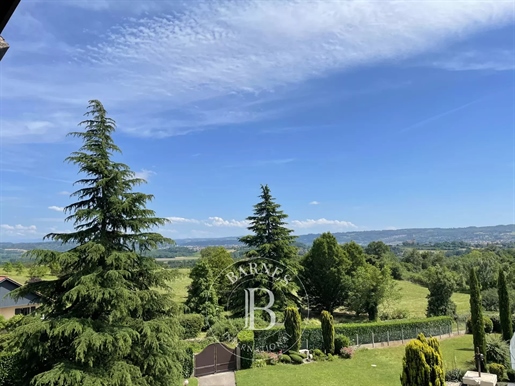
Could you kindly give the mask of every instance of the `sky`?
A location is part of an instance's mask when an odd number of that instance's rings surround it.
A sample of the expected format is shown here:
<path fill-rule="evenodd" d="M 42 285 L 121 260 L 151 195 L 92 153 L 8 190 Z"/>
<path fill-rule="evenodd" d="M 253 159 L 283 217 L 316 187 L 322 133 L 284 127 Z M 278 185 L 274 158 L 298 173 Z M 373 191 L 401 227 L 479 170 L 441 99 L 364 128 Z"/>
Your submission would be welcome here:
<path fill-rule="evenodd" d="M 240 236 L 248 233 L 246 220 L 259 200 L 260 185 L 266 183 L 288 217 L 288 226 L 298 234 L 408 228 L 481 226 L 515 223 L 515 6 L 513 1 L 422 1 L 214 0 L 210 1 L 22 0 L 2 34 L 11 47 L 0 63 L 0 241 L 39 240 L 49 232 L 69 232 L 74 224 L 64 222 L 63 208 L 74 201 L 68 195 L 80 187 L 72 184 L 79 178 L 76 167 L 63 160 L 82 143 L 65 135 L 77 129 L 91 99 L 99 99 L 118 126 L 113 138 L 124 153 L 119 159 L 149 182 L 138 189 L 156 196 L 148 207 L 171 222 L 159 230 L 171 239 Z"/>

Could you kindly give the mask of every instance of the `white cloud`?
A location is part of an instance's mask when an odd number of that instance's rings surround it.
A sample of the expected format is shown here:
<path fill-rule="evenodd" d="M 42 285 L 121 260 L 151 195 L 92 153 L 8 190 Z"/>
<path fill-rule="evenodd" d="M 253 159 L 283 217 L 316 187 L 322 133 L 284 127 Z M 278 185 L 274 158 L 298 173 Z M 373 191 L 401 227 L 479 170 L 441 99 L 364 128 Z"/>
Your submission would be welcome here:
<path fill-rule="evenodd" d="M 54 206 L 50 206 L 47 208 L 54 211 L 63 212 L 64 208 L 65 207 Z"/>
<path fill-rule="evenodd" d="M 515 69 L 515 51 L 511 50 L 488 50 L 486 51 L 469 51 L 456 53 L 449 57 L 431 62 L 431 65 L 447 70 L 454 71 L 476 71 L 480 70 L 499 71 L 507 71 Z"/>
<path fill-rule="evenodd" d="M 68 197 L 71 193 L 72 192 L 66 191 L 61 191 L 57 194 L 62 195 L 68 195 Z"/>
<path fill-rule="evenodd" d="M 249 223 L 245 220 L 240 221 L 232 219 L 233 220 L 226 220 L 220 217 L 210 217 L 206 220 L 191 219 L 187 218 L 179 217 L 167 217 L 171 224 L 196 224 L 203 225 L 209 227 L 247 227 Z"/>
<path fill-rule="evenodd" d="M 36 235 L 38 234 L 37 229 L 35 225 L 24 226 L 19 224 L 15 225 L 1 224 L 0 227 L 0 235 L 5 236 L 14 237 Z"/>
<path fill-rule="evenodd" d="M 109 31 L 101 30 L 89 46 L 78 49 L 62 44 L 66 37 L 26 33 L 28 42 L 43 38 L 48 51 L 36 46 L 38 52 L 52 52 L 52 61 L 37 65 L 27 62 L 3 68 L 2 94 L 6 96 L 6 111 L 19 100 L 38 100 L 46 104 L 29 116 L 5 116 L 0 137 L 15 142 L 56 140 L 71 127 L 68 121 L 46 112 L 59 105 L 63 115 L 80 116 L 86 100 L 95 95 L 117 114 L 120 129 L 134 135 L 162 137 L 183 134 L 212 127 L 270 118 L 270 111 L 262 111 L 253 101 L 279 95 L 289 86 L 361 66 L 413 57 L 422 53 L 432 52 L 483 30 L 501 26 L 514 20 L 514 7 L 511 1 L 471 1 L 466 3 L 455 1 L 358 1 L 294 0 L 272 1 L 250 0 L 244 2 L 214 0 L 209 2 L 184 2 L 172 16 L 156 2 L 145 2 L 146 11 L 159 17 L 129 18 Z M 102 10 L 111 9 L 129 3 L 112 1 L 88 2 L 81 0 L 74 5 Z M 176 120 L 164 119 L 158 115 L 165 112 L 175 116 Z M 41 25 L 34 25 L 34 31 L 44 30 Z"/>
<path fill-rule="evenodd" d="M 135 172 L 135 177 L 138 178 L 143 179 L 147 181 L 149 180 L 150 176 L 158 174 L 155 172 L 150 170 L 142 169 L 141 171 L 137 172 Z"/>
<path fill-rule="evenodd" d="M 317 201 L 313 201 L 308 204 L 312 205 L 317 205 L 321 204 Z"/>
<path fill-rule="evenodd" d="M 200 223 L 200 221 L 195 219 L 191 219 L 180 217 L 167 217 L 167 218 L 171 224 L 188 224 L 188 223 L 192 224 L 196 224 Z"/>
<path fill-rule="evenodd" d="M 323 218 L 319 219 L 294 220 L 289 223 L 296 229 L 303 229 L 312 228 L 319 227 L 317 228 L 324 227 L 328 230 L 333 229 L 340 229 L 357 228 L 357 226 L 350 222 L 346 221 L 334 220 L 330 220 Z"/>

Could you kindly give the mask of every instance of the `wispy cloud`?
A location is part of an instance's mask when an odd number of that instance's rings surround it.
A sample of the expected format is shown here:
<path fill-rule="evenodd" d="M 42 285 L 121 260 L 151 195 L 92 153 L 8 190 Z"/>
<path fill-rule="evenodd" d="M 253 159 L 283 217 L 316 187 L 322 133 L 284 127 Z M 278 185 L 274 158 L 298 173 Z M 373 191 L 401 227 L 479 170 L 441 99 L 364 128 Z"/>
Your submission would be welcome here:
<path fill-rule="evenodd" d="M 226 220 L 220 217 L 210 217 L 205 220 L 192 219 L 188 218 L 176 217 L 169 217 L 167 218 L 172 225 L 183 224 L 194 224 L 203 225 L 209 227 L 234 227 L 238 228 L 247 227 L 249 223 L 245 220 L 240 220 L 242 221 L 232 219 L 230 220 Z"/>
<path fill-rule="evenodd" d="M 0 236 L 16 237 L 33 236 L 38 234 L 37 229 L 35 225 L 24 226 L 19 224 L 16 225 L 0 224 Z"/>
<path fill-rule="evenodd" d="M 72 192 L 66 191 L 61 191 L 57 194 L 62 195 L 68 195 L 68 197 L 71 193 Z"/>
<path fill-rule="evenodd" d="M 65 207 L 55 206 L 49 206 L 48 209 L 59 212 L 63 212 L 64 208 Z"/>
<path fill-rule="evenodd" d="M 63 43 L 67 37 L 28 32 L 46 30 L 33 22 L 27 22 L 26 42 L 35 41 L 52 49 L 46 50 L 36 47 L 35 52 L 52 52 L 52 57 L 36 66 L 28 60 L 3 69 L 2 93 L 5 97 L 5 111 L 13 112 L 4 117 L 0 137 L 13 142 L 55 141 L 63 135 L 84 108 L 83 104 L 93 95 L 100 99 L 116 114 L 120 129 L 132 135 L 165 137 L 222 126 L 269 119 L 271 112 L 262 110 L 254 101 L 280 95 L 291 86 L 360 66 L 407 58 L 432 51 L 482 30 L 503 25 L 513 20 L 513 3 L 506 1 L 470 1 L 465 8 L 462 2 L 409 1 L 355 2 L 328 2 L 324 0 L 302 1 L 298 0 L 268 1 L 251 0 L 243 2 L 214 0 L 210 2 L 183 2 L 171 12 L 158 1 L 146 1 L 144 9 L 152 16 L 127 18 L 123 23 L 107 31 L 103 24 L 89 46 L 71 47 Z M 104 0 L 93 3 L 80 0 L 73 5 L 102 10 L 124 7 L 129 3 Z M 30 100 L 30 111 L 20 115 L 19 100 Z M 175 116 L 175 121 L 161 117 L 165 113 Z"/>
<path fill-rule="evenodd" d="M 504 71 L 515 70 L 515 50 L 508 50 L 491 49 L 484 51 L 470 51 L 454 53 L 445 58 L 430 62 L 432 66 L 452 71 L 477 71 L 481 70 L 492 71 Z"/>
<path fill-rule="evenodd" d="M 328 229 L 342 229 L 357 228 L 357 226 L 351 222 L 338 220 L 330 220 L 323 218 L 319 219 L 294 220 L 289 223 L 295 228 L 302 229 L 311 228 L 324 227 Z"/>
<path fill-rule="evenodd" d="M 317 201 L 312 201 L 308 204 L 313 205 L 318 205 L 321 204 Z"/>
<path fill-rule="evenodd" d="M 149 180 L 151 176 L 156 175 L 157 173 L 151 170 L 142 169 L 141 171 L 137 172 L 135 172 L 135 177 L 138 178 L 143 179 L 147 181 Z"/>

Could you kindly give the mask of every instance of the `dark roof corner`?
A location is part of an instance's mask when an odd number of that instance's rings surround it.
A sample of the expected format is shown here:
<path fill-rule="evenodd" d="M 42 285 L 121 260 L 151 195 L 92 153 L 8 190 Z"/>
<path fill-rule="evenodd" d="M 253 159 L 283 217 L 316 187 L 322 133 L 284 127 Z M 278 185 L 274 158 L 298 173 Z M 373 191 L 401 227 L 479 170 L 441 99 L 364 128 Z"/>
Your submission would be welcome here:
<path fill-rule="evenodd" d="M 9 44 L 0 36 L 0 61 L 1 61 L 3 57 L 9 48 Z"/>

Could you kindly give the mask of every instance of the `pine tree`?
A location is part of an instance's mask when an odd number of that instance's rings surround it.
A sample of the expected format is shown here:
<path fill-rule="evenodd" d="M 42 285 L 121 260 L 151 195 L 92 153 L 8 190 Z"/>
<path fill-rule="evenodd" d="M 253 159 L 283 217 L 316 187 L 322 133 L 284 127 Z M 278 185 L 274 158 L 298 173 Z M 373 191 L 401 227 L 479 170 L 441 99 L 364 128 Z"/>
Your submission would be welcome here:
<path fill-rule="evenodd" d="M 186 303 L 190 312 L 201 314 L 205 320 L 205 327 L 211 326 L 215 323 L 216 319 L 219 315 L 218 300 L 213 275 L 207 259 L 204 258 L 199 260 L 190 272 L 190 276 L 192 283 L 188 290 L 188 297 Z"/>
<path fill-rule="evenodd" d="M 501 329 L 502 333 L 503 340 L 510 341 L 513 335 L 513 328 L 511 318 L 511 308 L 509 295 L 506 280 L 504 273 L 502 269 L 499 270 L 498 283 L 499 309 Z"/>
<path fill-rule="evenodd" d="M 240 238 L 239 241 L 247 246 L 256 250 L 260 257 L 278 261 L 293 268 L 293 263 L 296 259 L 298 254 L 297 248 L 294 244 L 296 237 L 290 234 L 294 231 L 285 227 L 286 223 L 284 221 L 288 216 L 280 209 L 280 205 L 274 202 L 275 200 L 272 196 L 268 185 L 261 185 L 261 200 L 258 204 L 254 205 L 254 215 L 246 218 L 250 223 L 248 229 L 254 233 Z"/>
<path fill-rule="evenodd" d="M 301 318 L 298 309 L 295 307 L 286 307 L 284 315 L 284 327 L 288 337 L 288 346 L 290 350 L 295 351 L 299 351 L 301 344 Z"/>
<path fill-rule="evenodd" d="M 323 344 L 324 350 L 326 354 L 333 354 L 335 347 L 334 341 L 335 337 L 334 322 L 333 316 L 327 311 L 322 311 L 321 316 L 321 325 L 323 340 Z"/>
<path fill-rule="evenodd" d="M 51 233 L 44 238 L 75 246 L 65 252 L 38 250 L 30 252 L 38 263 L 48 265 L 57 263 L 61 268 L 61 274 L 57 279 L 32 283 L 21 288 L 16 295 L 20 296 L 29 292 L 41 294 L 41 306 L 36 315 L 24 318 L 23 324 L 14 331 L 11 344 L 19 353 L 20 386 L 47 386 L 164 386 L 177 385 L 181 377 L 180 353 L 178 346 L 180 329 L 177 316 L 178 308 L 173 301 L 167 282 L 174 274 L 158 266 L 153 258 L 145 256 L 144 252 L 154 249 L 160 244 L 173 242 L 152 230 L 165 224 L 166 220 L 155 216 L 155 212 L 145 207 L 154 196 L 132 191 L 134 187 L 142 183 L 127 166 L 112 159 L 114 153 L 120 153 L 111 136 L 115 129 L 115 124 L 99 101 L 91 100 L 89 106 L 84 130 L 68 134 L 83 140 L 82 148 L 68 156 L 67 161 L 78 166 L 83 178 L 77 181 L 83 187 L 72 194 L 78 201 L 66 207 L 67 221 L 74 221 L 74 231 L 67 233 Z"/>
<path fill-rule="evenodd" d="M 428 341 L 422 333 L 417 338 L 411 341 L 405 346 L 405 355 L 403 359 L 403 370 L 400 378 L 402 386 L 445 386 L 445 379 L 443 367 L 443 362 L 438 342 L 436 339 L 432 338 Z"/>
<path fill-rule="evenodd" d="M 471 318 L 473 339 L 474 351 L 476 346 L 486 359 L 486 349 L 485 330 L 482 309 L 482 304 L 480 288 L 475 269 L 471 267 L 470 274 L 470 296 Z"/>

